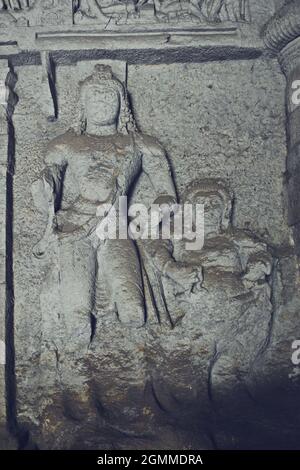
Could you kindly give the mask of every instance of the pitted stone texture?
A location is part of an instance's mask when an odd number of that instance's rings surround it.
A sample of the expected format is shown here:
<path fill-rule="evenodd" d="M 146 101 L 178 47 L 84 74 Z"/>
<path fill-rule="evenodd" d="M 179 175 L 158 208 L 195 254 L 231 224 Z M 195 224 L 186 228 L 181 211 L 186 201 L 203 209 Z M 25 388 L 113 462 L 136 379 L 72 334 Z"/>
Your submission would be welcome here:
<path fill-rule="evenodd" d="M 234 224 L 240 228 L 248 228 L 265 237 L 269 242 L 279 245 L 289 242 L 289 230 L 286 225 L 282 192 L 283 175 L 285 171 L 286 146 L 284 99 L 284 79 L 275 60 L 215 62 L 196 65 L 186 64 L 175 64 L 151 66 L 130 66 L 128 83 L 138 125 L 147 133 L 154 133 L 165 147 L 171 160 L 179 193 L 183 192 L 186 185 L 197 177 L 219 177 L 228 180 L 235 194 Z"/>
<path fill-rule="evenodd" d="M 286 152 L 285 143 L 283 78 L 274 60 L 259 60 L 202 64 L 173 64 L 157 66 L 129 66 L 128 86 L 136 119 L 141 131 L 158 138 L 170 156 L 180 195 L 194 178 L 212 177 L 225 179 L 235 192 L 234 227 L 249 229 L 263 238 L 271 247 L 274 259 L 279 259 L 278 268 L 269 280 L 275 292 L 271 298 L 259 297 L 249 310 L 239 299 L 230 302 L 231 287 L 225 286 L 225 280 L 213 283 L 209 292 L 200 291 L 181 298 L 181 307 L 185 312 L 184 319 L 173 328 L 165 317 L 159 325 L 154 313 L 150 310 L 147 327 L 135 330 L 119 323 L 112 311 L 98 320 L 92 344 L 83 344 L 77 335 L 66 345 L 65 330 L 61 327 L 57 291 L 50 290 L 59 285 L 56 245 L 52 245 L 44 260 L 35 260 L 32 249 L 42 236 L 47 219 L 34 209 L 30 188 L 44 167 L 43 156 L 50 140 L 66 132 L 76 120 L 75 108 L 79 81 L 89 74 L 95 64 L 57 67 L 57 84 L 60 120 L 48 122 L 48 97 L 41 86 L 43 73 L 41 66 L 19 67 L 16 91 L 19 97 L 18 112 L 15 117 L 16 142 L 15 213 L 14 217 L 15 337 L 19 424 L 27 429 L 40 448 L 162 448 L 233 448 L 273 446 L 288 420 L 277 421 L 270 405 L 265 416 L 255 399 L 266 405 L 277 379 L 293 392 L 298 385 L 289 383 L 291 340 L 299 334 L 296 272 L 281 195 Z M 270 430 L 270 437 L 260 431 L 249 438 L 249 430 L 257 429 L 260 422 Z M 286 448 L 293 433 L 291 425 L 282 443 Z M 240 415 L 246 416 L 247 426 L 242 427 Z M 43 90 L 41 98 L 36 94 L 39 89 Z"/>

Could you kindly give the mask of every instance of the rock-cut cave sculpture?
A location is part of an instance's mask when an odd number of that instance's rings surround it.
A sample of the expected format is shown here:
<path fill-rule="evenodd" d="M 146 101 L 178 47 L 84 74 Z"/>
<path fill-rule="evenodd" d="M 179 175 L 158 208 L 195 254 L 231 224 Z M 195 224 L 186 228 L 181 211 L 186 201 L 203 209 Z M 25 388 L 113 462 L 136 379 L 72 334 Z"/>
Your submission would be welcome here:
<path fill-rule="evenodd" d="M 108 311 L 114 313 L 121 323 L 133 326 L 142 326 L 146 320 L 146 314 L 141 267 L 135 244 L 130 238 L 101 241 L 97 236 L 96 230 L 100 220 L 96 210 L 103 204 L 117 205 L 119 197 L 128 195 L 138 181 L 141 174 L 146 174 L 153 191 L 153 202 L 160 204 L 160 200 L 172 204 L 176 199 L 176 193 L 167 158 L 164 151 L 156 140 L 138 132 L 129 106 L 127 92 L 123 84 L 113 76 L 111 68 L 106 65 L 98 64 L 92 75 L 80 83 L 80 107 L 79 128 L 70 130 L 50 142 L 45 157 L 45 168 L 40 178 L 33 184 L 32 193 L 36 205 L 48 220 L 44 235 L 34 249 L 35 256 L 39 258 L 44 256 L 50 244 L 54 242 L 58 247 L 61 308 L 66 319 L 66 328 L 71 337 L 75 326 L 78 332 L 78 322 L 84 324 L 89 315 L 97 316 L 97 312 L 101 311 L 106 316 Z"/>

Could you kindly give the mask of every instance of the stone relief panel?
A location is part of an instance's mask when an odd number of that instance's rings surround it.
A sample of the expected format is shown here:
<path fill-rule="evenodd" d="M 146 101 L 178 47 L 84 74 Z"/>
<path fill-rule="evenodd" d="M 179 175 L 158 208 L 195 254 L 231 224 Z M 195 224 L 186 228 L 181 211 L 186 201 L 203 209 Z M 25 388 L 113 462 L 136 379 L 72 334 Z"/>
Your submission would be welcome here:
<path fill-rule="evenodd" d="M 135 50 L 151 48 L 165 49 L 225 45 L 229 47 L 242 47 L 243 51 L 233 50 L 231 53 L 248 55 L 257 53 L 251 48 L 263 49 L 263 42 L 260 34 L 261 28 L 274 12 L 275 4 L 266 0 L 189 0 L 185 1 L 151 0 L 146 1 L 70 0 L 32 0 L 15 2 L 6 0 L 2 0 L 0 7 L 1 40 L 0 45 L 4 52 L 14 55 L 20 51 L 90 50 L 94 49 L 109 50 L 131 49 Z M 212 49 L 212 54 L 219 55 L 219 50 Z"/>
<path fill-rule="evenodd" d="M 249 0 L 188 0 L 184 1 L 174 0 L 144 0 L 118 1 L 112 2 L 105 0 L 74 0 L 74 20 L 75 24 L 86 23 L 103 23 L 107 26 L 110 22 L 118 24 L 152 25 L 156 23 L 166 23 L 172 25 L 189 23 L 196 24 L 231 22 L 250 22 Z"/>
<path fill-rule="evenodd" d="M 204 247 L 199 251 L 191 251 L 187 250 L 188 239 L 177 240 L 171 235 L 169 242 L 155 241 L 148 241 L 146 251 L 141 246 L 141 250 L 145 255 L 149 269 L 149 278 L 153 280 L 152 286 L 155 286 L 155 278 L 160 272 L 162 290 L 160 298 L 168 299 L 168 294 L 173 293 L 173 302 L 172 307 L 166 305 L 166 309 L 164 313 L 169 312 L 171 325 L 175 325 L 179 321 L 184 321 L 184 307 L 190 302 L 191 294 L 200 293 L 204 306 L 206 296 L 211 288 L 215 289 L 220 282 L 223 290 L 227 291 L 226 297 L 239 299 L 241 308 L 247 304 L 251 310 L 251 305 L 261 298 L 263 312 L 272 309 L 270 302 L 271 292 L 268 280 L 272 271 L 273 261 L 266 244 L 250 232 L 234 229 L 232 225 L 233 193 L 222 180 L 206 179 L 192 182 L 183 195 L 182 201 L 186 204 L 203 204 L 205 208 L 205 240 Z M 164 305 L 161 300 L 157 305 Z"/>
<path fill-rule="evenodd" d="M 69 0 L 1 0 L 0 5 L 0 23 L 2 27 L 7 27 L 8 25 L 20 27 L 41 25 L 48 26 L 57 26 L 65 24 L 72 24 L 71 13 L 71 6 Z"/>
<path fill-rule="evenodd" d="M 1 62 L 2 85 L 9 87 L 8 102 L 1 104 L 0 233 L 0 350 L 9 363 L 0 363 L 0 438 L 6 447 L 53 449 L 228 449 L 299 446 L 298 427 L 299 368 L 291 367 L 291 344 L 300 333 L 299 262 L 299 237 L 293 237 L 285 212 L 283 184 L 288 168 L 293 200 L 297 195 L 297 147 L 286 162 L 286 123 L 284 105 L 284 78 L 274 57 L 268 55 L 253 38 L 275 6 L 279 7 L 284 1 L 230 0 L 127 0 L 0 0 L 0 19 L 5 55 L 18 30 L 19 51 Z M 145 204 L 182 202 L 205 205 L 205 244 L 200 252 L 186 250 L 186 240 L 177 240 L 172 229 L 168 240 L 99 240 L 95 230 L 101 220 L 97 209 L 110 201 L 115 207 L 118 196 L 129 196 L 131 201 Z M 207 56 L 202 48 L 191 48 L 190 36 L 176 57 L 169 51 L 170 36 L 163 36 L 165 54 L 140 50 L 142 33 L 177 29 L 178 37 L 184 31 L 252 30 L 246 45 L 259 45 L 255 53 L 246 47 L 243 56 L 219 35 Z M 295 39 L 296 24 L 279 14 L 266 37 L 269 47 L 279 50 L 290 39 Z M 281 52 L 281 62 L 289 83 L 298 69 L 298 42 Z M 111 39 L 121 31 L 139 32 L 131 55 L 127 49 L 133 36 L 121 35 L 121 53 Z M 297 145 L 297 113 L 292 113 L 289 139 Z M 289 1 L 282 11 L 289 15 L 299 11 L 297 1 Z M 44 30 L 47 43 L 35 41 Z M 18 443 L 7 437 L 6 423 Z M 102 37 L 111 29 L 107 42 L 103 47 Z M 278 17 L 290 31 L 278 27 Z"/>
<path fill-rule="evenodd" d="M 117 25 L 125 24 L 150 26 L 158 23 L 183 24 L 187 23 L 198 24 L 230 22 L 236 23 L 241 22 L 250 22 L 250 13 L 249 0 L 187 0 L 183 2 L 175 0 L 133 0 L 129 1 L 87 0 L 0 0 L 0 16 L 3 27 L 11 24 L 17 26 L 53 25 L 74 24 L 97 24 L 107 27 L 110 22 Z"/>
<path fill-rule="evenodd" d="M 42 101 L 34 98 L 41 79 L 42 67 L 33 65 L 34 77 L 30 82 L 31 70 L 18 66 L 19 114 L 15 118 L 16 131 L 17 185 L 23 188 L 16 198 L 15 288 L 16 345 L 19 421 L 30 433 L 31 438 L 40 448 L 180 448 L 187 445 L 193 448 L 214 447 L 205 416 L 234 397 L 256 394 L 255 383 L 260 377 L 260 365 L 268 353 L 274 314 L 278 325 L 288 294 L 295 309 L 297 305 L 292 293 L 286 294 L 285 270 L 293 272 L 293 262 L 282 255 L 288 244 L 289 231 L 283 222 L 279 183 L 284 155 L 284 130 L 281 118 L 265 106 L 264 101 L 257 105 L 257 90 L 249 87 L 244 98 L 232 77 L 240 76 L 239 88 L 245 89 L 252 64 L 247 61 L 231 64 L 230 73 L 225 73 L 225 64 L 130 65 L 109 61 L 88 61 L 56 67 L 56 83 L 59 111 L 58 120 L 48 121 Z M 103 202 L 133 192 L 132 199 L 150 204 L 161 197 L 205 204 L 208 221 L 205 249 L 196 254 L 185 250 L 185 243 L 171 238 L 168 243 L 157 241 L 132 243 L 127 241 L 103 243 L 95 238 L 96 208 Z M 258 182 L 254 175 L 266 172 L 265 151 L 271 146 L 269 126 L 277 152 L 272 164 L 272 193 L 276 195 L 268 206 L 259 201 L 265 193 L 266 178 Z M 252 71 L 256 87 L 275 75 L 277 92 L 274 107 L 280 106 L 280 77 L 273 63 L 261 58 Z M 220 448 L 235 432 L 226 433 L 221 424 L 213 432 Z M 250 106 L 256 110 L 241 124 L 237 104 L 245 110 Z M 210 106 L 202 89 L 210 90 L 214 89 L 214 109 Z M 230 103 L 232 112 L 225 120 L 218 115 L 224 111 L 224 103 Z M 217 123 L 205 135 L 202 131 L 214 117 Z M 265 148 L 260 138 L 261 123 L 269 121 L 264 130 Z M 30 104 L 33 111 L 25 121 L 23 113 Z M 190 432 L 190 422 L 200 427 L 202 432 Z M 223 91 L 225 82 L 233 94 L 230 99 Z M 237 141 L 234 137 L 237 128 L 244 137 Z M 246 129 L 253 136 L 250 147 Z M 249 166 L 251 154 L 256 157 Z M 276 264 L 280 256 L 280 271 Z"/>
<path fill-rule="evenodd" d="M 195 179 L 195 167 L 203 178 L 226 178 L 235 195 L 233 218 L 234 225 L 241 228 L 251 227 L 254 232 L 278 246 L 287 244 L 289 239 L 289 231 L 285 223 L 282 192 L 282 175 L 285 169 L 284 109 L 281 92 L 272 93 L 267 84 L 271 77 L 278 91 L 284 86 L 284 79 L 277 64 L 270 60 L 258 59 L 254 61 L 230 61 L 229 71 L 226 62 L 209 62 L 198 64 L 164 64 L 151 66 L 140 64 L 129 66 L 128 83 L 132 92 L 132 101 L 138 125 L 148 133 L 156 135 L 171 157 L 178 191 L 183 194 L 187 184 Z M 269 191 L 277 195 L 271 202 L 268 197 Z M 181 139 L 177 138 L 177 128 L 181 129 Z M 247 112 L 249 106 L 253 109 L 252 113 Z M 276 148 L 276 158 L 272 157 Z M 143 188 L 144 198 L 147 191 Z M 241 112 L 245 118 L 240 119 Z"/>
<path fill-rule="evenodd" d="M 6 48 L 6 53 L 13 54 L 24 51 L 89 50 L 101 48 L 101 50 L 142 49 L 153 48 L 157 49 L 186 48 L 219 45 L 242 47 L 243 51 L 233 50 L 232 53 L 243 53 L 248 56 L 256 52 L 250 48 L 263 48 L 263 42 L 260 34 L 261 28 L 274 11 L 274 0 L 270 3 L 265 0 L 197 0 L 178 1 L 158 0 L 137 1 L 79 0 L 33 0 L 15 2 L 3 0 L 0 6 L 1 41 L 0 48 Z M 212 49 L 212 54 L 218 55 L 218 50 Z"/>
<path fill-rule="evenodd" d="M 60 287 L 63 315 L 78 330 L 79 325 L 73 324 L 76 313 L 85 316 L 85 324 L 92 314 L 97 319 L 97 295 L 96 288 L 99 283 L 107 304 L 102 315 L 108 315 L 110 310 L 114 311 L 121 322 L 142 326 L 146 319 L 139 262 L 132 240 L 114 240 L 101 243 L 96 234 L 97 224 L 101 222 L 97 216 L 97 210 L 103 204 L 115 204 L 121 196 L 127 195 L 140 172 L 145 172 L 154 190 L 153 203 L 161 198 L 174 203 L 176 199 L 175 190 L 164 151 L 156 141 L 136 131 L 134 121 L 129 107 L 127 94 L 121 82 L 114 78 L 110 66 L 98 65 L 93 74 L 80 85 L 80 112 L 77 132 L 72 130 L 50 142 L 45 160 L 47 167 L 39 180 L 33 187 L 33 196 L 39 209 L 46 212 L 47 224 L 43 237 L 33 251 L 37 257 L 43 256 L 53 238 L 58 238 L 60 257 L 59 266 L 66 271 L 60 273 Z M 86 295 L 83 295 L 82 279 L 86 279 Z M 68 262 L 78 258 L 78 266 Z M 155 180 L 159 170 L 160 181 Z M 80 259 L 80 252 L 84 253 L 84 258 Z M 89 258 L 88 266 L 83 262 Z M 124 287 L 130 283 L 130 290 Z M 80 284 L 76 288 L 76 279 Z M 74 334 L 70 330 L 70 339 Z"/>
<path fill-rule="evenodd" d="M 6 27 L 10 24 L 12 25 L 27 26 L 28 22 L 27 15 L 29 11 L 34 5 L 36 2 L 36 0 L 27 1 L 27 0 L 23 1 L 5 0 L 1 0 L 0 5 L 0 21 L 2 27 Z"/>

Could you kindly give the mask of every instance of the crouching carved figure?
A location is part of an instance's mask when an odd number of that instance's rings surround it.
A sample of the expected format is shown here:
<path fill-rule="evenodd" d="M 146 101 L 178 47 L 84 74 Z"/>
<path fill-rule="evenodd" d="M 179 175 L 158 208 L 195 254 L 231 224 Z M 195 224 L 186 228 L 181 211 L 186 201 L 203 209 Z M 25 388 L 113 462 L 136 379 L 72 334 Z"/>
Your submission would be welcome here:
<path fill-rule="evenodd" d="M 271 291 L 269 284 L 269 277 L 272 271 L 273 259 L 266 244 L 251 232 L 237 229 L 232 226 L 233 194 L 223 181 L 212 179 L 203 179 L 191 183 L 186 190 L 182 199 L 182 203 L 195 205 L 201 203 L 204 207 L 204 245 L 202 249 L 197 251 L 187 250 L 187 239 L 177 240 L 173 237 L 169 240 L 155 240 L 145 243 L 144 258 L 148 264 L 148 270 L 156 280 L 159 272 L 159 282 L 162 287 L 158 304 L 160 312 L 166 312 L 172 324 L 176 323 L 184 314 L 180 306 L 180 299 L 185 299 L 185 304 L 197 302 L 196 297 L 197 292 L 203 300 L 203 307 L 208 296 L 217 299 L 216 290 L 226 293 L 226 298 L 240 303 L 244 309 L 250 307 L 260 299 L 265 305 L 265 309 L 269 311 Z"/>

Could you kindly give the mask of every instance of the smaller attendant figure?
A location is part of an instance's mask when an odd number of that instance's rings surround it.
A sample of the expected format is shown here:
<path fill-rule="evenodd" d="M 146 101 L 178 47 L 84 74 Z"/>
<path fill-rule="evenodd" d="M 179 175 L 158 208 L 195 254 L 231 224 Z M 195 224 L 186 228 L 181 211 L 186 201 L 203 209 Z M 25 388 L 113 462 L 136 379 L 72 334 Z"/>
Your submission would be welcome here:
<path fill-rule="evenodd" d="M 268 250 L 267 245 L 251 232 L 237 229 L 232 226 L 233 194 L 223 181 L 212 179 L 205 179 L 191 183 L 184 195 L 183 202 L 193 204 L 203 204 L 205 212 L 204 226 L 205 238 L 204 248 L 200 251 L 186 251 L 181 243 L 175 246 L 175 257 L 181 258 L 186 262 L 200 264 L 205 272 L 217 271 L 221 274 L 238 277 L 245 289 L 254 289 L 266 286 L 268 277 L 271 273 L 272 265 L 272 258 Z"/>
<path fill-rule="evenodd" d="M 190 183 L 183 197 L 182 203 L 195 205 L 200 204 L 204 206 L 204 247 L 198 251 L 186 250 L 187 240 L 183 239 L 179 241 L 171 233 L 171 240 L 151 240 L 143 242 L 144 259 L 147 264 L 147 273 L 156 289 L 155 303 L 160 315 L 167 314 L 172 326 L 186 314 L 179 303 L 183 300 L 184 308 L 188 308 L 187 304 L 193 304 L 192 295 L 211 296 L 216 288 L 227 292 L 227 298 L 250 307 L 261 300 L 266 304 L 266 311 L 270 306 L 271 291 L 268 280 L 272 270 L 273 260 L 266 244 L 249 231 L 241 230 L 232 227 L 233 194 L 223 181 L 212 179 L 204 179 Z"/>

